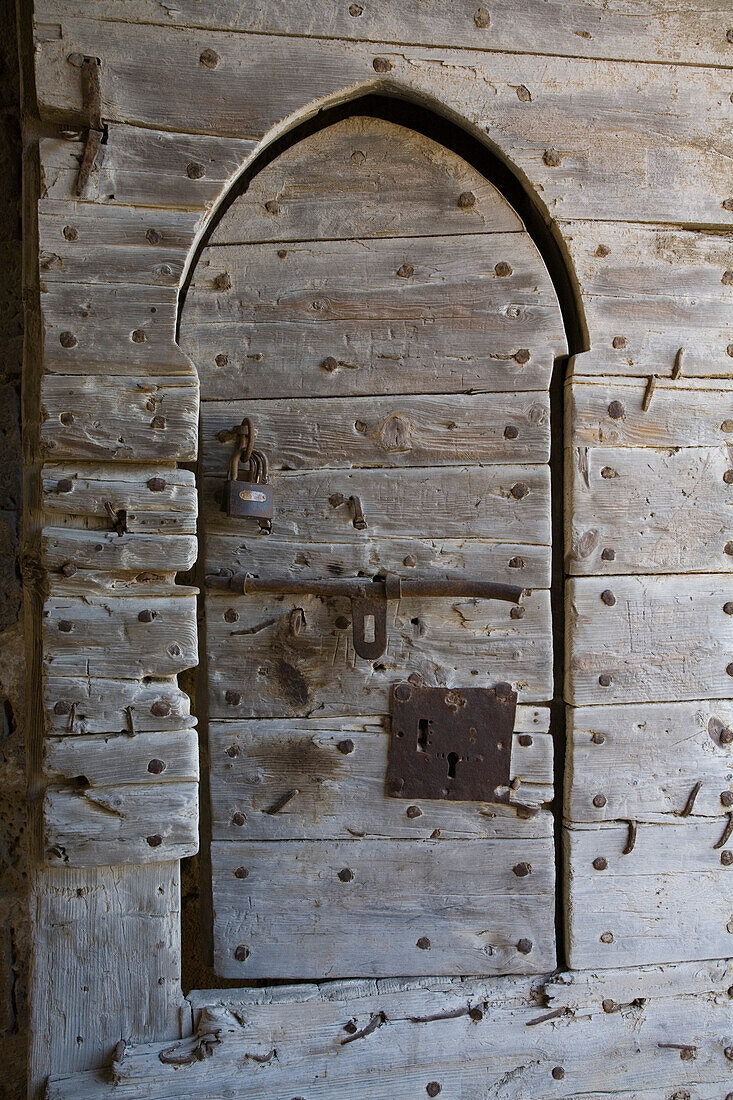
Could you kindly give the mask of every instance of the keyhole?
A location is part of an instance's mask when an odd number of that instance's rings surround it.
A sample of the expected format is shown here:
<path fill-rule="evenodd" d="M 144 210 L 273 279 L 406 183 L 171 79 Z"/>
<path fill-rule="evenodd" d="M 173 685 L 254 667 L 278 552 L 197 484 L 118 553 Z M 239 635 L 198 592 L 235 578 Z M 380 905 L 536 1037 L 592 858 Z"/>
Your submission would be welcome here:
<path fill-rule="evenodd" d="M 419 752 L 427 752 L 428 738 L 430 730 L 430 720 L 424 719 L 420 719 L 418 723 L 418 731 L 417 748 Z"/>
<path fill-rule="evenodd" d="M 448 777 L 455 780 L 456 774 L 456 766 L 460 758 L 458 754 L 454 752 L 450 752 L 447 757 L 448 765 Z"/>

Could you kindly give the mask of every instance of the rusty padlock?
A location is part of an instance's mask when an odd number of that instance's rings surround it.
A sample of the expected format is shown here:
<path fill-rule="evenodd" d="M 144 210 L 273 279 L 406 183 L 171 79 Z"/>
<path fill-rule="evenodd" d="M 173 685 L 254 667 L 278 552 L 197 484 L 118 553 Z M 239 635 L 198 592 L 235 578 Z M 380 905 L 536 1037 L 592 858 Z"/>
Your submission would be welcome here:
<path fill-rule="evenodd" d="M 241 518 L 256 518 L 263 533 L 269 534 L 272 528 L 273 502 L 271 488 L 268 483 L 268 464 L 266 456 L 261 452 L 254 449 L 255 430 L 251 420 L 245 417 L 236 430 L 236 447 L 229 464 L 229 473 L 224 492 L 223 509 L 229 516 Z M 240 477 L 240 463 L 248 463 L 249 468 L 244 477 Z"/>

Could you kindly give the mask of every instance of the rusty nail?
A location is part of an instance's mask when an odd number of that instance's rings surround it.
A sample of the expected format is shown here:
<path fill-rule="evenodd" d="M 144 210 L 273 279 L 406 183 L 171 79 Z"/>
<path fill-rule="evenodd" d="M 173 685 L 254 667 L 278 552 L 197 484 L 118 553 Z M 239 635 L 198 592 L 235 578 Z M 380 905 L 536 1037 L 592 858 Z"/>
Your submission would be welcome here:
<path fill-rule="evenodd" d="M 431 940 L 427 937 L 424 936 L 419 938 L 415 945 L 422 950 L 429 950 L 431 947 Z"/>
<path fill-rule="evenodd" d="M 151 227 L 147 230 L 145 235 L 148 242 L 155 245 L 161 242 L 162 238 L 161 233 L 157 230 Z"/>
<path fill-rule="evenodd" d="M 233 608 L 228 608 L 224 613 L 223 619 L 228 623 L 233 623 L 238 621 L 239 615 L 237 611 Z"/>
<path fill-rule="evenodd" d="M 522 482 L 518 482 L 513 485 L 510 491 L 513 498 L 519 500 L 523 499 L 530 491 L 528 485 Z"/>
<path fill-rule="evenodd" d="M 694 785 L 689 794 L 684 808 L 680 811 L 679 816 L 683 817 L 687 817 L 691 814 L 697 797 L 702 786 L 702 781 L 698 781 Z"/>
<path fill-rule="evenodd" d="M 533 739 L 531 735 L 525 734 L 521 734 L 518 738 L 518 742 L 520 746 L 525 747 L 530 747 L 533 743 Z"/>
<path fill-rule="evenodd" d="M 733 743 L 733 732 L 729 729 L 722 729 L 719 734 L 719 742 L 723 745 L 727 745 Z"/>
<path fill-rule="evenodd" d="M 605 944 L 613 944 L 614 940 L 613 932 L 607 931 L 602 933 L 600 937 L 600 941 Z"/>
<path fill-rule="evenodd" d="M 238 866 L 234 872 L 234 876 L 241 880 L 246 879 L 249 875 L 248 869 L 243 866 Z"/>
<path fill-rule="evenodd" d="M 73 424 L 75 420 L 73 413 L 69 412 L 63 412 L 59 418 L 61 423 L 66 426 Z"/>
<path fill-rule="evenodd" d="M 299 790 L 296 787 L 287 791 L 281 796 L 268 808 L 264 812 L 273 815 L 278 813 L 292 800 L 299 794 Z"/>
<path fill-rule="evenodd" d="M 595 870 L 601 871 L 606 870 L 608 866 L 608 862 L 606 858 L 601 856 L 602 857 L 596 857 L 593 861 L 593 866 Z"/>
<path fill-rule="evenodd" d="M 721 852 L 720 861 L 723 866 L 730 866 L 733 862 L 733 851 L 725 849 Z"/>
<path fill-rule="evenodd" d="M 397 271 L 397 275 L 402 278 L 408 278 L 412 277 L 414 273 L 414 266 L 408 263 L 403 263 Z"/>
<path fill-rule="evenodd" d="M 514 875 L 519 878 L 526 877 L 532 873 L 532 865 L 528 862 L 520 862 L 512 868 Z"/>
<path fill-rule="evenodd" d="M 723 475 L 723 479 L 724 483 L 729 484 L 733 484 L 733 470 L 728 468 Z"/>
<path fill-rule="evenodd" d="M 612 683 L 612 677 L 608 674 L 600 674 L 598 680 L 600 685 L 606 687 L 610 686 Z"/>
<path fill-rule="evenodd" d="M 427 1095 L 432 1098 L 438 1096 L 442 1090 L 440 1083 L 436 1081 L 432 1081 L 427 1084 L 426 1089 Z"/>
<path fill-rule="evenodd" d="M 733 791 L 727 790 L 721 792 L 720 799 L 722 805 L 728 807 L 733 806 Z"/>
<path fill-rule="evenodd" d="M 363 13 L 363 6 L 354 3 L 349 6 L 349 14 L 353 17 L 360 17 Z"/>
<path fill-rule="evenodd" d="M 726 671 L 729 676 L 733 676 L 733 661 L 726 666 Z"/>
<path fill-rule="evenodd" d="M 159 834 L 153 834 L 146 838 L 148 844 L 152 847 L 159 847 L 162 843 L 162 836 Z"/>
<path fill-rule="evenodd" d="M 474 25 L 479 29 L 485 29 L 489 27 L 490 23 L 490 13 L 485 7 L 479 7 L 474 14 Z"/>
<path fill-rule="evenodd" d="M 372 65 L 375 72 L 382 73 L 390 71 L 392 68 L 392 62 L 384 57 L 378 56 L 373 59 Z"/>
<path fill-rule="evenodd" d="M 279 203 L 275 200 L 269 200 L 264 203 L 265 210 L 269 213 L 273 215 L 279 215 L 281 212 L 281 207 Z"/>
<path fill-rule="evenodd" d="M 723 606 L 723 611 L 728 615 L 733 615 L 733 601 L 728 601 Z"/>
<path fill-rule="evenodd" d="M 66 577 L 69 578 L 75 575 L 78 570 L 76 565 L 73 562 L 69 561 L 63 564 L 60 568 L 60 572 Z"/>
<path fill-rule="evenodd" d="M 166 481 L 160 477 L 152 477 L 147 482 L 147 486 L 150 491 L 157 492 L 163 491 L 166 487 Z"/>
<path fill-rule="evenodd" d="M 78 342 L 76 336 L 72 333 L 68 331 L 64 331 L 60 333 L 59 340 L 61 346 L 68 349 L 73 348 L 77 345 Z"/>
<path fill-rule="evenodd" d="M 336 492 L 329 497 L 329 503 L 333 508 L 340 507 L 345 502 L 345 498 L 343 494 L 339 492 Z"/>
<path fill-rule="evenodd" d="M 155 614 L 151 609 L 145 609 L 140 611 L 138 615 L 138 620 L 142 623 L 149 623 L 153 621 Z"/>
<path fill-rule="evenodd" d="M 339 615 L 334 621 L 334 625 L 337 629 L 342 630 L 348 629 L 350 622 L 347 616 Z"/>
<path fill-rule="evenodd" d="M 543 155 L 543 161 L 546 166 L 555 167 L 560 167 L 562 160 L 560 152 L 557 149 L 551 148 L 550 149 L 546 149 Z"/>
<path fill-rule="evenodd" d="M 422 816 L 422 812 L 418 806 L 414 805 L 410 805 L 406 811 L 406 816 L 410 819 L 414 819 L 418 818 Z"/>
<path fill-rule="evenodd" d="M 606 796 L 600 793 L 593 797 L 593 803 L 594 807 L 598 808 L 602 808 L 606 806 L 607 802 Z"/>
<path fill-rule="evenodd" d="M 136 343 L 142 343 L 147 342 L 147 335 L 144 329 L 139 328 L 132 331 L 131 336 L 132 341 Z"/>
<path fill-rule="evenodd" d="M 622 853 L 624 856 L 632 853 L 636 844 L 637 830 L 637 823 L 633 820 L 629 820 L 627 823 L 628 827 L 627 840 Z"/>
<path fill-rule="evenodd" d="M 64 700 L 60 700 L 55 703 L 53 710 L 55 714 L 60 716 L 64 716 L 69 714 L 72 708 L 72 704 L 68 701 Z"/>
<path fill-rule="evenodd" d="M 200 179 L 205 176 L 205 169 L 202 164 L 195 162 L 191 162 L 187 166 L 186 173 L 189 179 L 196 180 Z"/>
<path fill-rule="evenodd" d="M 616 1002 L 609 998 L 605 998 L 602 1002 L 602 1007 L 604 1012 L 610 1014 L 616 1012 L 621 1006 L 616 1003 Z"/>
<path fill-rule="evenodd" d="M 526 608 L 521 605 L 517 606 L 513 606 L 510 610 L 510 618 L 517 620 L 523 618 L 526 612 Z"/>
<path fill-rule="evenodd" d="M 564 1078 L 565 1074 L 564 1068 L 560 1066 L 555 1066 L 551 1072 L 552 1077 L 556 1080 L 561 1080 Z"/>
<path fill-rule="evenodd" d="M 674 381 L 681 376 L 683 367 L 684 347 L 680 347 L 676 353 L 671 376 Z"/>
<path fill-rule="evenodd" d="M 729 811 L 727 815 L 727 823 L 720 838 L 713 847 L 717 850 L 723 848 L 725 844 L 733 833 L 733 811 Z"/>
<path fill-rule="evenodd" d="M 497 277 L 508 277 L 513 274 L 513 270 L 510 264 L 504 261 L 500 261 L 495 266 L 494 270 Z"/>
<path fill-rule="evenodd" d="M 202 51 L 199 59 L 201 64 L 210 69 L 215 69 L 218 65 L 221 59 L 214 49 L 208 47 Z"/>
<path fill-rule="evenodd" d="M 151 707 L 151 714 L 156 717 L 164 717 L 170 715 L 171 711 L 171 707 L 169 702 L 165 700 L 154 701 Z"/>
<path fill-rule="evenodd" d="M 225 750 L 226 754 L 229 758 L 235 758 L 239 755 L 241 750 L 237 744 L 232 744 Z"/>
<path fill-rule="evenodd" d="M 523 365 L 527 363 L 530 360 L 531 356 L 529 349 L 524 348 L 518 350 L 514 355 L 514 359 L 518 364 Z"/>
<path fill-rule="evenodd" d="M 514 556 L 507 563 L 509 568 L 513 568 L 518 569 L 524 568 L 525 564 L 524 559 L 518 556 Z"/>
<path fill-rule="evenodd" d="M 605 743 L 605 736 L 600 733 L 596 732 L 592 734 L 591 739 L 592 743 L 599 745 Z"/>
<path fill-rule="evenodd" d="M 247 819 L 245 814 L 240 811 L 236 811 L 233 815 L 231 820 L 233 825 L 240 827 L 245 825 Z"/>
<path fill-rule="evenodd" d="M 165 762 L 157 758 L 152 758 L 147 765 L 147 770 L 152 774 L 160 774 L 167 768 Z"/>
<path fill-rule="evenodd" d="M 516 945 L 516 949 L 523 954 L 527 954 L 531 953 L 533 945 L 531 940 L 527 938 L 520 938 Z"/>
<path fill-rule="evenodd" d="M 472 207 L 476 203 L 476 198 L 474 193 L 470 191 L 465 191 L 460 194 L 458 198 L 458 207 L 464 209 Z"/>
<path fill-rule="evenodd" d="M 349 499 L 353 510 L 353 527 L 358 530 L 363 530 L 367 528 L 367 522 L 365 518 L 360 498 L 352 495 Z"/>
<path fill-rule="evenodd" d="M 325 370 L 330 373 L 335 371 L 338 367 L 338 361 L 332 356 L 327 356 L 321 363 L 321 367 Z"/>
<path fill-rule="evenodd" d="M 63 234 L 64 238 L 68 241 L 73 242 L 77 240 L 79 235 L 76 227 L 70 226 L 65 226 L 63 229 Z"/>
<path fill-rule="evenodd" d="M 225 692 L 225 702 L 229 705 L 236 706 L 240 705 L 242 697 L 240 692 L 232 689 L 227 689 Z"/>
<path fill-rule="evenodd" d="M 74 487 L 73 480 L 65 478 L 58 481 L 56 488 L 58 493 L 67 493 L 72 491 Z"/>
<path fill-rule="evenodd" d="M 642 403 L 642 409 L 645 413 L 649 409 L 657 384 L 657 375 L 650 375 L 647 384 Z"/>
<path fill-rule="evenodd" d="M 733 1061 L 733 1046 L 729 1046 L 724 1049 L 724 1054 L 727 1060 Z"/>
<path fill-rule="evenodd" d="M 242 962 L 246 961 L 250 953 L 249 948 L 243 944 L 238 944 L 234 951 L 234 956 L 237 961 Z"/>
<path fill-rule="evenodd" d="M 625 415 L 625 409 L 622 403 L 617 400 L 613 400 L 608 407 L 608 414 L 611 419 L 622 419 Z"/>
<path fill-rule="evenodd" d="M 350 868 L 344 868 L 339 871 L 337 876 L 341 882 L 346 883 L 351 881 L 355 878 L 354 873 Z"/>
<path fill-rule="evenodd" d="M 65 633 L 70 633 L 73 629 L 73 625 L 70 621 L 66 620 L 60 620 L 58 624 L 58 631 Z"/>
<path fill-rule="evenodd" d="M 615 551 L 610 548 L 604 548 L 601 555 L 602 560 L 607 561 L 615 561 Z"/>
<path fill-rule="evenodd" d="M 509 424 L 505 426 L 504 433 L 504 437 L 509 440 L 513 440 L 517 438 L 519 434 L 518 428 L 514 425 Z"/>
<path fill-rule="evenodd" d="M 349 755 L 354 751 L 355 747 L 353 740 L 349 739 L 345 739 L 337 743 L 337 748 L 340 753 L 344 755 Z"/>
<path fill-rule="evenodd" d="M 601 600 L 605 605 L 610 607 L 616 605 L 616 599 L 613 593 L 609 590 L 604 590 L 601 594 Z"/>
<path fill-rule="evenodd" d="M 622 336 L 615 336 L 612 341 L 612 347 L 617 350 L 626 348 L 626 338 Z"/>

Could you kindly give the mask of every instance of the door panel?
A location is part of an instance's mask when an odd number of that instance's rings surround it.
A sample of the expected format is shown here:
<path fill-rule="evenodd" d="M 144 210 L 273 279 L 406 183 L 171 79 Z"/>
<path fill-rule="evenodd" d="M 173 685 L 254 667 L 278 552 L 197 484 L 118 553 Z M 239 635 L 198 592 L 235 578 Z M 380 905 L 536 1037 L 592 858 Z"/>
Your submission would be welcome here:
<path fill-rule="evenodd" d="M 554 871 L 551 740 L 547 704 L 552 698 L 550 423 L 548 389 L 554 359 L 567 351 L 559 306 L 541 256 L 510 205 L 472 166 L 428 138 L 380 120 L 353 117 L 306 138 L 265 167 L 230 205 L 199 257 L 182 315 L 181 343 L 200 369 L 202 395 L 200 484 L 208 593 L 205 603 L 209 730 L 215 961 L 218 973 L 235 978 L 527 973 L 554 966 Z M 392 797 L 386 789 L 391 689 L 407 678 L 430 687 L 481 688 L 508 681 L 518 695 L 506 804 Z M 386 652 L 367 661 L 354 650 L 348 596 L 244 594 L 244 576 L 312 583 L 382 576 L 387 572 L 417 580 L 498 580 L 528 589 L 520 606 L 472 597 L 411 597 L 388 601 Z M 256 424 L 258 446 L 268 457 L 276 507 L 271 536 L 260 535 L 255 521 L 228 517 L 220 504 L 237 425 L 247 416 Z M 356 530 L 351 497 L 361 500 L 367 527 Z"/>

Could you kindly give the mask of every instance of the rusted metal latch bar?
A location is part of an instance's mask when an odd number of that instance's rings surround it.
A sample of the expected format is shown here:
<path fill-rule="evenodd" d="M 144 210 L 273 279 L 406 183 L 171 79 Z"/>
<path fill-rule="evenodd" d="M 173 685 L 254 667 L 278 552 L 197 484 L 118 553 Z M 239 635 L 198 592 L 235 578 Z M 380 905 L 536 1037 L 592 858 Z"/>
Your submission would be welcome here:
<path fill-rule="evenodd" d="M 88 124 L 84 149 L 74 192 L 79 198 L 84 193 L 97 157 L 100 145 L 104 136 L 104 127 L 101 115 L 101 85 L 100 76 L 101 60 L 96 57 L 84 57 L 81 64 L 82 99 Z"/>
<path fill-rule="evenodd" d="M 310 595 L 326 597 L 345 597 L 351 599 L 354 649 L 361 657 L 373 661 L 385 652 L 387 644 L 387 602 L 405 597 L 451 597 L 493 599 L 518 604 L 526 590 L 520 587 L 487 580 L 407 579 L 389 573 L 371 580 L 353 579 L 328 579 L 317 581 L 300 581 L 290 578 L 260 579 L 247 574 L 239 574 L 229 577 L 210 575 L 206 577 L 206 588 L 239 591 L 245 594 L 291 595 Z"/>

